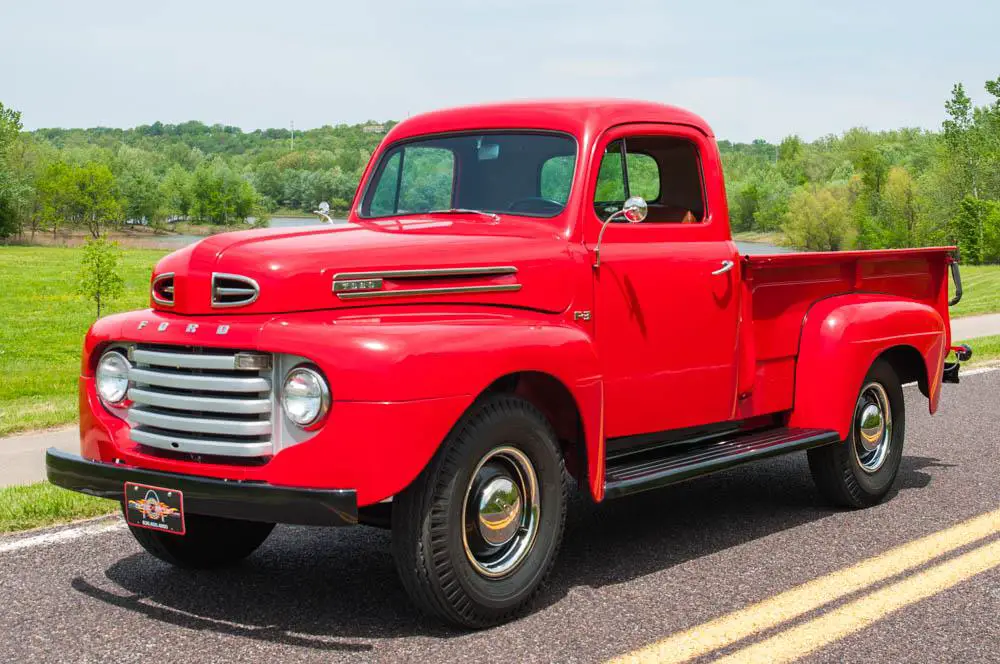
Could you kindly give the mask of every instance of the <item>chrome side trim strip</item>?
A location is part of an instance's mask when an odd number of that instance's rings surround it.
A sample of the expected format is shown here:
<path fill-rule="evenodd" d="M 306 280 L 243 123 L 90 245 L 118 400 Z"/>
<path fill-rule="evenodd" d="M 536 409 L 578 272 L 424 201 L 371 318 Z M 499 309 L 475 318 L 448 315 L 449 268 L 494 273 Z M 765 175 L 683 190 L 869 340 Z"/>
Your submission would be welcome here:
<path fill-rule="evenodd" d="M 136 383 L 169 388 L 243 393 L 270 392 L 270 381 L 262 377 L 238 377 L 180 374 L 167 373 L 158 371 L 152 371 L 133 367 L 129 372 L 129 379 Z"/>
<path fill-rule="evenodd" d="M 139 428 L 133 428 L 130 433 L 130 437 L 134 442 L 148 446 L 171 451 L 198 454 L 239 457 L 258 457 L 271 455 L 271 442 L 232 442 L 153 433 Z"/>
<path fill-rule="evenodd" d="M 177 431 L 234 436 L 265 436 L 271 433 L 272 428 L 270 420 L 229 420 L 210 418 L 195 418 L 187 416 L 179 416 L 156 412 L 148 411 L 140 407 L 132 407 L 129 412 L 127 418 L 130 424 L 132 423 Z"/>
<path fill-rule="evenodd" d="M 518 291 L 522 288 L 522 284 L 502 284 L 498 285 L 487 285 L 425 288 L 415 289 L 400 289 L 387 291 L 341 292 L 337 293 L 338 298 L 346 300 L 355 299 L 401 297 L 411 297 L 435 295 L 473 293 L 502 292 L 511 292 Z"/>
<path fill-rule="evenodd" d="M 270 399 L 233 399 L 199 396 L 188 396 L 181 394 L 160 392 L 134 387 L 129 390 L 128 395 L 131 400 L 137 404 L 179 410 L 213 412 L 228 414 L 263 414 L 270 413 L 272 408 Z"/>
<path fill-rule="evenodd" d="M 160 305 L 170 307 L 174 306 L 174 287 L 172 286 L 165 290 L 172 296 L 172 299 L 168 300 L 163 299 L 158 296 L 156 290 L 156 285 L 162 281 L 169 279 L 174 279 L 175 273 L 171 272 L 166 272 L 158 275 L 154 278 L 151 284 L 150 290 L 153 301 Z"/>
<path fill-rule="evenodd" d="M 185 353 L 176 353 L 146 350 L 137 348 L 132 351 L 131 359 L 134 363 L 177 368 L 236 370 L 234 355 L 220 355 Z"/>
<path fill-rule="evenodd" d="M 513 266 L 487 266 L 480 267 L 441 268 L 427 269 L 399 270 L 339 273 L 334 275 L 334 281 L 368 279 L 413 279 L 479 276 L 516 274 L 518 270 Z"/>

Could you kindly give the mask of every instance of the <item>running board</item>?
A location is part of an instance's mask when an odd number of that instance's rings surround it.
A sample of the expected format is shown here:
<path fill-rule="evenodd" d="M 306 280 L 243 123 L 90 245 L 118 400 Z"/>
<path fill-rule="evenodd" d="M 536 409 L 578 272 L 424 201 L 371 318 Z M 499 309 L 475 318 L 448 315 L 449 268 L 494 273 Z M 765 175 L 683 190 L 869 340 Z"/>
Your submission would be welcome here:
<path fill-rule="evenodd" d="M 657 455 L 640 454 L 610 461 L 606 469 L 605 498 L 612 498 L 660 487 L 723 470 L 749 462 L 795 451 L 808 449 L 841 441 L 837 432 L 829 430 L 780 427 L 731 437 L 727 439 L 681 446 L 672 446 L 651 451 Z"/>

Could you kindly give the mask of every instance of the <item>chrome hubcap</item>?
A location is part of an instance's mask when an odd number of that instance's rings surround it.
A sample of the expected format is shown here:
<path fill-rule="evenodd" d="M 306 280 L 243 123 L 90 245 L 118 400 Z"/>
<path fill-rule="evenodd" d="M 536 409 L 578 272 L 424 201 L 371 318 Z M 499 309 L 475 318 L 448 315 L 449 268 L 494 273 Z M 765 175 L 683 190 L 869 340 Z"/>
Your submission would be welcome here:
<path fill-rule="evenodd" d="M 463 509 L 463 544 L 467 558 L 477 572 L 489 578 L 501 577 L 511 573 L 524 559 L 530 550 L 538 530 L 539 513 L 537 476 L 531 462 L 523 452 L 512 447 L 501 447 L 491 451 L 480 461 L 473 473 L 467 489 Z"/>
<path fill-rule="evenodd" d="M 883 465 L 890 449 L 892 434 L 891 408 L 887 394 L 880 383 L 869 383 L 862 390 L 855 410 L 854 433 L 854 451 L 860 466 L 865 472 L 874 473 Z"/>
<path fill-rule="evenodd" d="M 490 480 L 479 493 L 478 526 L 480 534 L 488 544 L 498 546 L 508 543 L 516 534 L 520 525 L 521 507 L 521 492 L 511 479 L 502 475 Z"/>

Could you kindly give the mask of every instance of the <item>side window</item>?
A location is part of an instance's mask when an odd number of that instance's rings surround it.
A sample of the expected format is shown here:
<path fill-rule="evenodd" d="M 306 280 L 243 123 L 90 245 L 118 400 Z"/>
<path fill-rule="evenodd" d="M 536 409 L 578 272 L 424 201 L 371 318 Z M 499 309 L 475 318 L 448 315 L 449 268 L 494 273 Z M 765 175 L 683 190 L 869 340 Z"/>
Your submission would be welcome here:
<path fill-rule="evenodd" d="M 398 151 L 387 160 L 381 176 L 371 199 L 369 207 L 369 214 L 376 216 L 390 215 L 395 212 L 397 188 L 399 184 L 399 169 L 402 151 Z"/>
<path fill-rule="evenodd" d="M 403 150 L 402 175 L 400 179 L 400 189 L 398 199 L 398 208 L 393 212 L 405 212 L 409 210 L 423 210 L 444 209 L 452 207 L 452 188 L 454 176 L 454 154 L 449 149 L 428 147 L 410 147 Z"/>
<path fill-rule="evenodd" d="M 705 212 L 702 191 L 701 168 L 696 146 L 688 140 L 669 136 L 636 136 L 614 141 L 608 145 L 602 158 L 595 190 L 595 211 L 602 220 L 619 209 L 629 196 L 642 196 L 649 205 L 649 213 L 644 223 L 697 223 L 704 219 Z M 623 143 L 626 169 L 622 168 Z"/>
<path fill-rule="evenodd" d="M 655 159 L 647 154 L 639 153 L 627 153 L 626 159 L 628 167 L 629 189 L 629 195 L 641 196 L 649 203 L 655 202 L 660 196 L 660 176 L 659 167 Z"/>
<path fill-rule="evenodd" d="M 563 204 L 567 203 L 572 177 L 572 173 L 575 163 L 575 155 L 561 155 L 550 158 L 543 163 L 539 173 L 540 183 L 540 196 Z"/>

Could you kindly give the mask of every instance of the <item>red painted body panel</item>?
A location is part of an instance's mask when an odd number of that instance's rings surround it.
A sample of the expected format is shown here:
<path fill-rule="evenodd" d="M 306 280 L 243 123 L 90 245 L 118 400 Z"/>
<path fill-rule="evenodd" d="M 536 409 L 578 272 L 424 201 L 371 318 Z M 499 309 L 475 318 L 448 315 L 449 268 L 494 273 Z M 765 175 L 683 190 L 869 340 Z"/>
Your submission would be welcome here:
<path fill-rule="evenodd" d="M 637 102 L 587 100 L 578 102 L 501 104 L 435 112 L 406 120 L 391 130 L 367 167 L 364 182 L 381 152 L 394 142 L 420 135 L 462 130 L 533 129 L 565 132 L 576 139 L 579 154 L 565 210 L 549 220 L 502 213 L 495 223 L 476 215 L 433 215 L 374 221 L 360 219 L 352 208 L 347 225 L 237 232 L 213 236 L 162 259 L 153 274 L 175 273 L 175 305 L 103 318 L 87 334 L 80 384 L 81 440 L 84 457 L 165 471 L 303 487 L 356 489 L 360 506 L 369 505 L 398 493 L 426 466 L 443 439 L 478 395 L 503 376 L 544 374 L 565 388 L 575 407 L 571 424 L 559 431 L 583 450 L 582 478 L 598 501 L 604 496 L 605 439 L 780 413 L 793 426 L 833 428 L 844 434 L 862 377 L 878 354 L 898 346 L 912 347 L 924 360 L 932 412 L 939 398 L 942 360 L 949 341 L 946 267 L 950 248 L 739 257 L 730 236 L 721 161 L 709 127 L 695 115 L 673 107 Z M 301 355 L 316 363 L 330 382 L 333 400 L 329 420 L 309 440 L 283 449 L 261 465 L 185 461 L 145 452 L 129 440 L 128 424 L 100 404 L 94 393 L 93 368 L 99 350 L 114 341 L 234 348 Z M 696 144 L 702 164 L 705 217 L 703 223 L 611 225 L 604 234 L 601 268 L 594 270 L 594 251 L 601 224 L 592 205 L 601 155 L 610 141 L 629 134 L 666 134 Z M 517 291 L 343 300 L 331 290 L 335 273 L 487 266 L 515 266 L 515 273 L 464 278 L 462 285 L 521 287 Z M 210 307 L 211 273 L 244 274 L 260 283 L 261 296 L 250 305 L 224 311 Z M 729 259 L 736 264 L 727 273 L 710 274 Z M 421 286 L 447 286 L 445 279 L 429 278 Z M 384 291 L 405 287 L 387 277 Z"/>
<path fill-rule="evenodd" d="M 891 348 L 908 347 L 917 350 L 924 360 L 928 381 L 930 411 L 935 413 L 939 401 L 943 366 L 948 346 L 947 324 L 933 307 L 914 301 L 867 294 L 858 294 L 829 298 L 818 303 L 810 310 L 802 331 L 802 344 L 797 364 L 794 407 L 789 422 L 791 426 L 816 427 L 835 430 L 846 438 L 853 413 L 855 401 L 869 367 L 883 353 Z"/>

